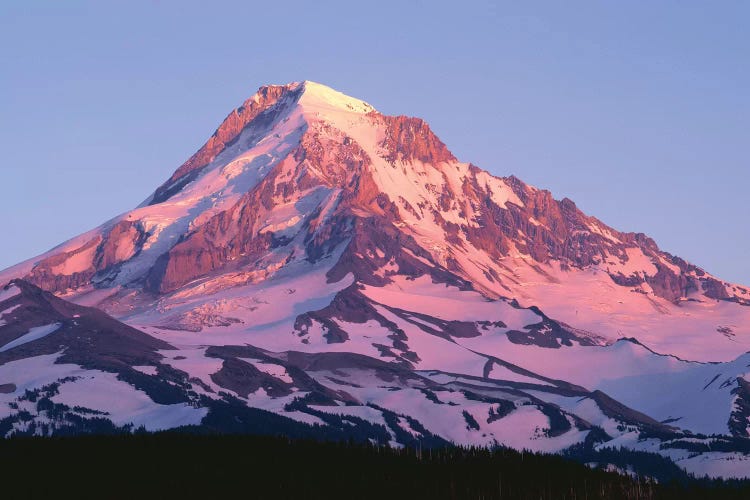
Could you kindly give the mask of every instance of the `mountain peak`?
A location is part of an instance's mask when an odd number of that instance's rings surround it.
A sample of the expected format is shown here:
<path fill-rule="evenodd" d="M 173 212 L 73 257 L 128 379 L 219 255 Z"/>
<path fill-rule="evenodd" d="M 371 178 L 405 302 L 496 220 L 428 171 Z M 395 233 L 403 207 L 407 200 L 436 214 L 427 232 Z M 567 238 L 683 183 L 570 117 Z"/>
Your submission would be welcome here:
<path fill-rule="evenodd" d="M 298 84 L 288 84 L 291 85 L 296 85 L 303 90 L 299 99 L 299 104 L 306 108 L 321 108 L 334 109 L 358 113 L 369 113 L 376 110 L 369 103 L 347 95 L 325 85 L 308 80 L 306 80 Z"/>
<path fill-rule="evenodd" d="M 369 104 L 311 80 L 265 86 L 228 115 L 208 141 L 141 206 L 43 256 L 0 274 L 0 278 L 23 277 L 49 291 L 77 293 L 91 286 L 101 289 L 126 286 L 152 294 L 182 293 L 197 280 L 211 281 L 220 290 L 251 281 L 263 281 L 297 265 L 315 264 L 330 257 L 331 277 L 352 276 L 361 283 L 379 286 L 396 281 L 395 275 L 417 278 L 429 272 L 437 281 L 469 286 L 490 298 L 515 298 L 521 306 L 539 306 L 549 316 L 611 340 L 630 334 L 658 349 L 670 338 L 652 327 L 653 335 L 644 335 L 625 319 L 630 314 L 652 314 L 651 323 L 670 331 L 718 332 L 721 344 L 712 350 L 712 356 L 725 357 L 736 353 L 750 309 L 749 289 L 720 281 L 687 262 L 660 251 L 652 240 L 632 233 L 622 233 L 581 212 L 570 199 L 555 200 L 549 192 L 534 189 L 516 178 L 499 178 L 455 158 L 423 119 L 379 114 Z M 569 306 L 571 289 L 582 298 L 577 302 L 593 304 L 585 314 Z M 694 311 L 707 319 L 704 325 L 685 314 L 690 309 L 715 307 L 717 311 Z M 669 345 L 670 353 L 704 358 L 683 343 L 678 350 Z M 116 314 L 129 305 L 118 298 L 109 310 Z M 597 307 L 603 294 L 608 297 L 606 307 Z M 623 312 L 612 317 L 607 311 Z"/>
<path fill-rule="evenodd" d="M 351 97 L 319 83 L 306 80 L 282 85 L 265 85 L 260 87 L 256 93 L 228 115 L 205 144 L 181 166 L 174 173 L 163 185 L 159 187 L 146 204 L 156 204 L 168 199 L 190 182 L 227 147 L 235 143 L 243 131 L 254 122 L 260 129 L 270 126 L 288 112 L 290 106 L 298 108 L 306 118 L 336 121 L 347 113 L 366 114 L 376 111 L 373 107 L 364 101 Z"/>
<path fill-rule="evenodd" d="M 318 424 L 328 438 L 338 424 L 376 442 L 411 444 L 419 434 L 467 445 L 504 445 L 556 452 L 593 439 L 642 449 L 640 435 L 670 443 L 653 449 L 670 456 L 682 441 L 691 453 L 720 439 L 725 455 L 695 456 L 692 467 L 715 467 L 708 460 L 747 473 L 730 446 L 750 436 L 750 382 L 746 381 L 750 341 L 750 289 L 718 280 L 696 266 L 660 250 L 654 241 L 641 234 L 620 232 L 578 209 L 573 201 L 530 187 L 515 177 L 501 178 L 455 158 L 421 118 L 379 114 L 368 104 L 319 83 L 306 81 L 264 86 L 227 116 L 207 142 L 144 204 L 0 275 L 0 435 L 90 431 L 109 419 L 112 426 L 145 423 L 149 430 L 185 426 L 236 432 L 244 418 L 257 431 L 251 408 L 259 407 L 280 417 Z"/>

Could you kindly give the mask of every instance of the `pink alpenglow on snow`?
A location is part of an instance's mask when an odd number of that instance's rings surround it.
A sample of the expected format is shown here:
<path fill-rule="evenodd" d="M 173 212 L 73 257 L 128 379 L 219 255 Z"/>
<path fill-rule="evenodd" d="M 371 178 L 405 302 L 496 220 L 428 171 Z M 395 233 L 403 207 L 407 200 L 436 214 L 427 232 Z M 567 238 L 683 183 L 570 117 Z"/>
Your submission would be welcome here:
<path fill-rule="evenodd" d="M 473 164 L 459 161 L 421 119 L 381 114 L 369 104 L 312 81 L 266 86 L 228 115 L 208 141 L 139 206 L 39 256 L 0 272 L 0 297 L 0 387 L 0 419 L 26 411 L 52 434 L 68 422 L 47 422 L 44 412 L 23 403 L 23 391 L 59 383 L 53 402 L 106 413 L 114 426 L 142 425 L 151 430 L 206 424 L 206 418 L 229 400 L 305 424 L 352 427 L 363 419 L 387 429 L 387 444 L 402 446 L 426 438 L 482 447 L 498 444 L 556 453 L 583 442 L 659 453 L 689 471 L 719 476 L 747 476 L 732 443 L 750 436 L 750 360 L 750 289 L 718 279 L 696 265 L 665 252 L 647 235 L 620 231 L 516 177 L 495 177 Z M 726 452 L 696 452 L 684 443 L 708 442 L 704 435 L 723 441 Z M 24 423 L 13 421 L 11 433 L 24 431 Z"/>

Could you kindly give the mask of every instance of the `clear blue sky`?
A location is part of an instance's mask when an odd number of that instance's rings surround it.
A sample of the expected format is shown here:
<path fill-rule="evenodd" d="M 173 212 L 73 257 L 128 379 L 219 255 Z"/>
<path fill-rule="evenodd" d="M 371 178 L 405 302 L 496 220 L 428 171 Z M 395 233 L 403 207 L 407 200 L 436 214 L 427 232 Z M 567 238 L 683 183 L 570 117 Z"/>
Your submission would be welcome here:
<path fill-rule="evenodd" d="M 383 113 L 415 115 L 426 119 L 457 156 L 499 175 L 515 174 L 525 181 L 576 201 L 581 208 L 619 229 L 645 232 L 655 238 L 662 248 L 686 258 L 725 279 L 750 284 L 750 196 L 750 3 L 744 1 L 512 2 L 414 2 L 90 1 L 19 1 L 0 2 L 0 268 L 31 257 L 138 204 L 204 142 L 227 113 L 263 84 L 313 79 L 370 102 Z"/>

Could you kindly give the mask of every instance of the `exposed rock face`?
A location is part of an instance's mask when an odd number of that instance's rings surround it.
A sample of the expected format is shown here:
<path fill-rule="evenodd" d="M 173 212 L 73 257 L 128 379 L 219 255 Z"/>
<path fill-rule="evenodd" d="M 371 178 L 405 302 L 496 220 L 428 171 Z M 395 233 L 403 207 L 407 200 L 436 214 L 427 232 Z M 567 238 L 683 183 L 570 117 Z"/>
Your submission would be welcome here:
<path fill-rule="evenodd" d="M 379 117 L 386 125 L 384 138 L 381 143 L 387 152 L 384 158 L 391 163 L 398 161 L 404 162 L 419 161 L 426 163 L 434 163 L 453 162 L 457 161 L 453 155 L 437 137 L 422 119 L 403 116 L 392 117 L 380 115 Z"/>
<path fill-rule="evenodd" d="M 737 377 L 737 387 L 731 391 L 736 397 L 728 424 L 730 431 L 732 435 L 745 438 L 750 437 L 750 432 L 748 432 L 750 427 L 750 383 L 742 377 Z"/>
<path fill-rule="evenodd" d="M 99 235 L 77 249 L 69 252 L 64 252 L 45 258 L 37 263 L 29 274 L 25 276 L 26 280 L 52 292 L 56 292 L 81 287 L 89 284 L 97 270 L 86 253 L 93 251 L 97 252 L 103 240 Z M 84 261 L 81 266 L 76 266 L 67 272 L 64 265 L 67 261 L 79 258 Z"/>
<path fill-rule="evenodd" d="M 115 224 L 108 234 L 106 238 L 97 250 L 96 256 L 94 262 L 95 268 L 100 271 L 108 269 L 133 257 L 139 252 L 147 236 L 148 236 L 137 221 L 123 220 Z"/>
<path fill-rule="evenodd" d="M 42 260 L 35 265 L 29 275 L 24 278 L 48 291 L 57 292 L 73 289 L 93 283 L 97 284 L 111 280 L 112 276 L 117 274 L 117 270 L 120 265 L 138 255 L 149 235 L 146 232 L 139 221 L 121 220 L 115 224 L 101 236 L 96 236 L 74 251 L 57 254 Z"/>

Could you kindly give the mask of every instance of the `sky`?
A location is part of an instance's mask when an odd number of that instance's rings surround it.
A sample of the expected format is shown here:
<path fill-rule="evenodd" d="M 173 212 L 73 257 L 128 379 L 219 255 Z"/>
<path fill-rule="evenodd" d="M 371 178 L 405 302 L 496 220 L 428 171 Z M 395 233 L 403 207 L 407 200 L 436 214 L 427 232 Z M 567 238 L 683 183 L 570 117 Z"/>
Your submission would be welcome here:
<path fill-rule="evenodd" d="M 561 198 L 570 197 L 583 210 L 619 230 L 643 232 L 654 238 L 663 250 L 679 255 L 726 280 L 750 285 L 750 234 L 748 230 L 750 178 L 750 3 L 742 1 L 514 2 L 372 1 L 368 2 L 140 1 L 41 1 L 0 1 L 0 269 L 30 258 L 139 204 L 208 138 L 224 117 L 262 85 L 312 79 L 370 103 L 382 113 L 417 116 L 425 119 L 459 159 L 472 162 L 498 176 L 514 175 Z"/>

